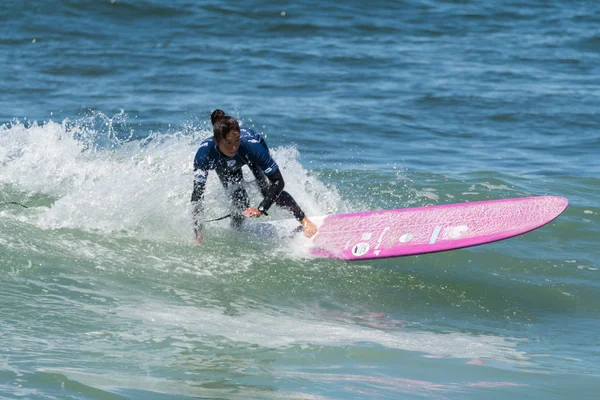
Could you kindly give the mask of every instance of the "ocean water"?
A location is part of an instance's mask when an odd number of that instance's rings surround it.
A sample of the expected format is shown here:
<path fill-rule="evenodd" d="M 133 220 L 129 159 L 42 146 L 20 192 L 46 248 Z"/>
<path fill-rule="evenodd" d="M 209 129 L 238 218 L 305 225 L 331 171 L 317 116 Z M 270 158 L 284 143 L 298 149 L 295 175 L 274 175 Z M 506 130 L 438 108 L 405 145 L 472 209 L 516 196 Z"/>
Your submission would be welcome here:
<path fill-rule="evenodd" d="M 0 205 L 0 399 L 405 399 L 539 399 L 596 399 L 600 388 L 600 79 L 600 3 L 591 1 L 354 1 L 244 2 L 171 0 L 7 1 L 0 6 L 0 202 L 19 202 Z M 568 197 L 571 206 L 557 220 L 534 232 L 501 242 L 439 254 L 351 263 L 307 256 L 283 242 L 229 229 L 227 221 L 208 224 L 203 247 L 194 248 L 190 216 L 193 157 L 201 141 L 210 135 L 209 114 L 219 107 L 264 134 L 283 173 L 287 189 L 309 215 L 409 207 L 545 194 Z M 210 174 L 206 200 L 209 218 L 228 213 L 219 181 Z M 273 209 L 269 220 L 289 218 L 285 212 Z M 261 199 L 250 183 L 253 203 Z"/>

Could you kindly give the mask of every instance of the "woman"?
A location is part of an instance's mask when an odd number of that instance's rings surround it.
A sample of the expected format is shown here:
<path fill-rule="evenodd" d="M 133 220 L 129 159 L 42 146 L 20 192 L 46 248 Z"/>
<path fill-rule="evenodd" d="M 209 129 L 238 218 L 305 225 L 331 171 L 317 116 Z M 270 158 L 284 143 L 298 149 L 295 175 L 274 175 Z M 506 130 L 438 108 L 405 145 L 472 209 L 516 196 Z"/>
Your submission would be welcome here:
<path fill-rule="evenodd" d="M 202 243 L 203 196 L 209 169 L 215 171 L 230 198 L 232 209 L 231 215 L 233 227 L 240 227 L 245 218 L 259 217 L 267 212 L 273 203 L 292 212 L 295 218 L 300 221 L 304 234 L 308 237 L 312 237 L 317 231 L 316 225 L 309 220 L 290 194 L 283 190 L 284 186 L 284 181 L 278 166 L 271 156 L 267 145 L 263 137 L 250 129 L 240 128 L 236 119 L 226 115 L 222 110 L 216 109 L 211 115 L 214 136 L 203 141 L 196 154 L 194 162 L 194 185 L 191 200 L 193 204 L 193 218 L 197 246 Z M 256 208 L 250 207 L 247 193 L 243 186 L 243 174 L 241 168 L 247 164 L 254 176 L 264 198 Z"/>

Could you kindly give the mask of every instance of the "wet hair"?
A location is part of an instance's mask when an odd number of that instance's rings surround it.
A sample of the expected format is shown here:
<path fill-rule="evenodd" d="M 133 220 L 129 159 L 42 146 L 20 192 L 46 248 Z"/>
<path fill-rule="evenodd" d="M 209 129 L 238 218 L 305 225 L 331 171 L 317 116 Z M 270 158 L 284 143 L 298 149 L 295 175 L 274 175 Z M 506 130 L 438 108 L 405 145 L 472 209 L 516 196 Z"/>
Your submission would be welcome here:
<path fill-rule="evenodd" d="M 211 114 L 211 124 L 214 126 L 216 122 L 226 116 L 224 112 L 225 111 L 223 111 L 219 109 L 215 109 Z"/>
<path fill-rule="evenodd" d="M 216 121 L 213 128 L 214 139 L 217 143 L 223 139 L 226 139 L 226 137 L 231 131 L 235 131 L 239 132 L 240 130 L 239 124 L 235 118 L 229 116 L 225 116 L 220 119 Z"/>

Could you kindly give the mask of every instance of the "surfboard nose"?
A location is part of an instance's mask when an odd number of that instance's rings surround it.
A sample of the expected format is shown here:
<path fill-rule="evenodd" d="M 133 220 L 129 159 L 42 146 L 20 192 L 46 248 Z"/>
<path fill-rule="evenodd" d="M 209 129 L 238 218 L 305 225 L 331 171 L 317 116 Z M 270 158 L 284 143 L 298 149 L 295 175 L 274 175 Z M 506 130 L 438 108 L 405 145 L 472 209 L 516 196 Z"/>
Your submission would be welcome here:
<path fill-rule="evenodd" d="M 557 216 L 567 209 L 569 202 L 567 198 L 559 196 L 545 196 L 551 203 L 553 207 L 557 212 Z"/>

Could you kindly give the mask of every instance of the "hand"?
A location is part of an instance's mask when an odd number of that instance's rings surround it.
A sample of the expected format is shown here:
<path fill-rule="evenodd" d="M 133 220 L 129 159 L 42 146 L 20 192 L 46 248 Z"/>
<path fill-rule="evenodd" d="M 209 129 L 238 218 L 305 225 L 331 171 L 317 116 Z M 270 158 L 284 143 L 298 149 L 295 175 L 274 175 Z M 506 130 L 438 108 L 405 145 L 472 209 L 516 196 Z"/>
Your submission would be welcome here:
<path fill-rule="evenodd" d="M 197 232 L 196 234 L 196 238 L 195 243 L 196 247 L 200 247 L 203 241 L 203 233 L 201 232 Z"/>
<path fill-rule="evenodd" d="M 263 214 L 256 208 L 249 207 L 241 214 L 245 217 L 249 218 L 258 217 L 259 217 Z"/>
<path fill-rule="evenodd" d="M 310 238 L 311 237 L 315 235 L 317 231 L 317 226 L 306 217 L 304 217 L 304 218 L 301 222 L 302 229 L 306 237 Z"/>

